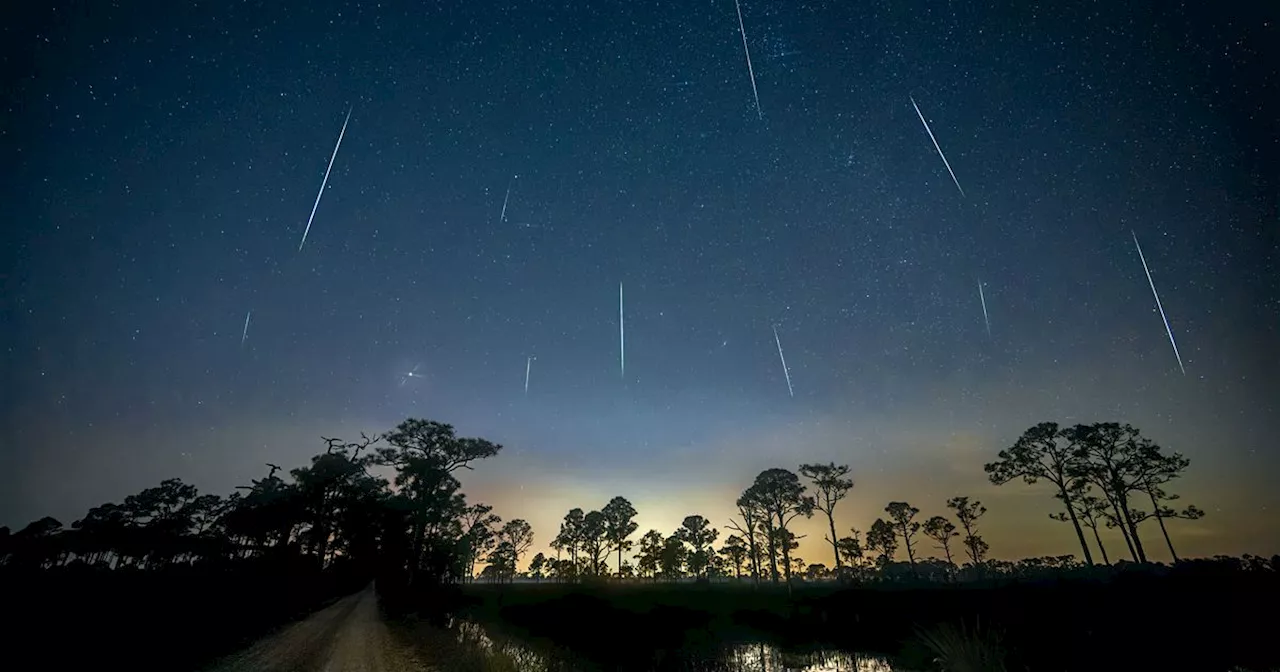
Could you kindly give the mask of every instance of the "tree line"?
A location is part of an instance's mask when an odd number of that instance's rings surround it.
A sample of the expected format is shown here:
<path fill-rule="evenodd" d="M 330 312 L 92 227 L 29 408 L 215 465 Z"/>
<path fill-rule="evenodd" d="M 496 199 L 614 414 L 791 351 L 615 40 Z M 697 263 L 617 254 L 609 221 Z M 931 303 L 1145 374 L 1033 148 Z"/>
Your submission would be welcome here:
<path fill-rule="evenodd" d="M 736 514 L 723 529 L 730 532 L 716 549 L 720 531 L 701 515 L 689 515 L 670 536 L 651 529 L 634 541 L 636 509 L 625 497 L 615 497 L 599 510 L 572 509 L 566 514 L 552 543 L 554 558 L 540 552 L 530 560 L 529 578 L 574 581 L 589 577 L 644 578 L 655 580 L 733 578 L 791 586 L 793 577 L 862 580 L 903 576 L 944 581 L 999 575 L 1022 575 L 1065 570 L 1080 566 L 1074 555 L 1031 558 L 1015 563 L 989 559 L 990 547 L 978 530 L 987 509 L 979 500 L 961 494 L 945 501 L 946 512 L 921 519 L 921 510 L 905 501 L 891 501 L 864 534 L 854 527 L 843 537 L 837 533 L 836 508 L 855 486 L 849 465 L 801 464 L 796 472 L 778 467 L 762 471 L 736 501 Z M 1100 423 L 1063 428 L 1054 423 L 1041 423 L 1026 430 L 1018 440 L 984 468 L 992 483 L 1001 485 L 1020 479 L 1029 484 L 1048 482 L 1063 508 L 1049 518 L 1072 523 L 1087 567 L 1096 563 L 1082 529 L 1089 528 L 1104 565 L 1112 564 L 1098 531 L 1099 525 L 1119 530 L 1135 563 L 1149 562 L 1140 536 L 1141 523 L 1155 521 L 1175 562 L 1180 561 L 1165 523 L 1172 518 L 1196 520 L 1205 514 L 1193 505 L 1177 510 L 1168 504 L 1179 498 L 1167 489 L 1190 465 L 1180 453 L 1169 454 L 1130 425 Z M 823 540 L 829 548 L 831 564 L 806 562 L 794 555 L 801 538 L 792 531 L 794 520 L 820 514 L 826 521 Z M 520 553 L 501 552 L 481 576 L 511 579 Z M 922 555 L 921 542 L 929 543 L 941 557 Z M 634 563 L 622 556 L 635 548 Z"/>
<path fill-rule="evenodd" d="M 110 571 L 157 571 L 179 566 L 246 563 L 287 560 L 325 569 L 336 564 L 361 567 L 368 573 L 393 572 L 411 585 L 459 582 L 471 576 L 477 561 L 519 556 L 533 541 L 529 523 L 516 519 L 502 525 L 488 504 L 468 503 L 455 474 L 499 453 L 502 447 L 485 439 L 458 437 L 452 425 L 409 417 L 393 430 L 353 442 L 324 437 L 325 451 L 284 476 L 281 467 L 268 463 L 267 474 L 225 496 L 199 493 L 195 487 L 173 478 L 116 502 L 99 504 L 69 526 L 51 517 L 42 518 L 11 534 L 9 528 L 0 528 L 0 566 L 14 572 L 80 565 Z"/>
<path fill-rule="evenodd" d="M 342 562 L 402 574 L 409 582 L 448 583 L 471 581 L 482 562 L 481 578 L 510 582 L 533 543 L 534 531 L 525 519 L 502 520 L 488 504 L 468 502 L 454 474 L 500 452 L 501 446 L 483 439 L 458 437 L 451 425 L 411 417 L 390 431 L 354 442 L 325 438 L 325 451 L 282 478 L 278 466 L 269 463 L 267 474 L 225 496 L 199 493 L 195 487 L 173 478 L 117 502 L 103 503 L 69 526 L 47 516 L 14 533 L 0 527 L 0 565 L 10 569 L 40 569 L 73 564 L 110 569 L 149 570 L 173 566 L 287 557 L 324 568 Z M 555 557 L 539 553 L 529 561 L 528 577 L 572 581 L 593 577 L 706 580 L 722 576 L 790 586 L 794 577 L 862 580 L 900 576 L 942 580 L 1073 567 L 1074 555 L 1029 559 L 1016 564 L 992 560 L 978 526 L 987 508 L 971 497 L 957 495 L 945 501 L 945 512 L 921 520 L 921 510 L 904 501 L 891 501 L 864 534 L 855 528 L 840 536 L 835 520 L 837 507 L 854 488 L 850 466 L 831 463 L 763 470 L 736 500 L 736 513 L 722 529 L 700 515 L 689 515 L 669 536 L 652 529 L 637 538 L 636 508 L 624 497 L 615 497 L 598 510 L 570 509 L 550 544 Z M 994 484 L 1046 482 L 1063 509 L 1049 517 L 1072 525 L 1087 567 L 1096 563 L 1084 529 L 1088 529 L 1104 565 L 1112 563 L 1098 527 L 1117 528 L 1134 563 L 1149 562 L 1140 531 L 1154 520 L 1175 562 L 1179 560 L 1165 522 L 1173 518 L 1196 520 L 1204 515 L 1195 505 L 1175 510 L 1169 485 L 1184 473 L 1190 461 L 1176 452 L 1169 454 L 1130 425 L 1108 423 L 1065 427 L 1043 422 L 1027 430 L 984 469 Z M 820 515 L 826 523 L 823 537 L 831 562 L 807 563 L 796 555 L 800 537 L 793 531 L 795 520 Z M 923 556 L 921 542 L 930 543 L 939 556 Z"/>

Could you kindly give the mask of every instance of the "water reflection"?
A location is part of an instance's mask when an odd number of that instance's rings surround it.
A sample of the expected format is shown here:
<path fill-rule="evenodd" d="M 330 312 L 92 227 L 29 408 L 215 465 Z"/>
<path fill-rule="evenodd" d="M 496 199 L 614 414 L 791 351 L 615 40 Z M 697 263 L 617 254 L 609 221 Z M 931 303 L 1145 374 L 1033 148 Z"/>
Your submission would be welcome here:
<path fill-rule="evenodd" d="M 892 668 L 884 658 L 823 650 L 802 653 L 786 652 L 764 643 L 740 645 L 733 647 L 725 658 L 730 667 L 724 669 L 739 672 L 892 672 Z"/>
<path fill-rule="evenodd" d="M 831 650 L 787 651 L 763 642 L 754 643 L 727 645 L 717 651 L 698 654 L 682 652 L 680 658 L 666 656 L 646 669 L 657 672 L 894 672 L 886 658 Z M 455 633 L 459 644 L 484 656 L 490 669 L 526 672 L 563 672 L 582 669 L 583 665 L 568 658 L 541 654 L 511 639 L 490 637 L 484 627 L 471 621 L 451 620 L 448 628 Z"/>

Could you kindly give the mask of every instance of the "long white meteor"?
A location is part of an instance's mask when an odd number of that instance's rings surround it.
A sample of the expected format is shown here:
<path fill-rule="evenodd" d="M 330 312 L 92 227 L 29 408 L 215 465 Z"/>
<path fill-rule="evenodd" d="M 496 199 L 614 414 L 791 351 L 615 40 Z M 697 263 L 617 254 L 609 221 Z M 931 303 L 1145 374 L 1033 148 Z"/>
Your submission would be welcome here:
<path fill-rule="evenodd" d="M 242 348 L 245 343 L 247 339 L 247 332 L 249 325 L 252 311 L 251 309 L 247 312 L 242 332 L 242 340 L 241 342 Z"/>
<path fill-rule="evenodd" d="M 965 196 L 963 189 L 959 184 L 955 174 L 948 162 L 928 124 L 915 101 L 913 97 L 909 96 L 913 106 L 933 143 L 935 147 L 962 196 Z"/>
<path fill-rule="evenodd" d="M 298 249 L 301 251 L 305 243 L 320 201 L 325 190 L 328 179 L 350 118 L 353 108 L 350 108 L 345 119 L 323 179 L 322 184 L 316 198 L 305 229 Z"/>
<path fill-rule="evenodd" d="M 1157 292 L 1148 266 L 1137 238 L 1135 232 L 1131 231 L 1138 252 L 1146 275 L 1163 322 L 1174 353 L 1179 365 L 1181 371 L 1185 376 L 1185 368 L 1182 361 L 1168 320 Z"/>
<path fill-rule="evenodd" d="M 758 92 L 752 64 L 750 57 L 743 19 L 739 0 L 735 0 L 735 5 L 740 26 L 740 33 L 742 38 L 750 79 L 752 86 L 754 99 L 758 114 L 758 118 L 762 121 L 763 117 L 758 95 Z"/>
<path fill-rule="evenodd" d="M 620 376 L 625 379 L 625 338 L 623 292 L 623 283 L 619 282 L 619 327 L 620 349 Z"/>
<path fill-rule="evenodd" d="M 786 362 L 776 327 L 777 326 L 773 326 L 773 332 L 775 337 L 775 341 L 777 345 L 778 352 L 784 372 L 790 396 L 794 399 L 794 392 L 789 373 L 789 369 Z"/>
<path fill-rule="evenodd" d="M 524 392 L 527 397 L 529 387 L 530 376 L 531 370 L 531 364 L 534 358 L 535 357 L 530 356 L 527 360 L 526 371 L 526 375 L 524 387 Z"/>

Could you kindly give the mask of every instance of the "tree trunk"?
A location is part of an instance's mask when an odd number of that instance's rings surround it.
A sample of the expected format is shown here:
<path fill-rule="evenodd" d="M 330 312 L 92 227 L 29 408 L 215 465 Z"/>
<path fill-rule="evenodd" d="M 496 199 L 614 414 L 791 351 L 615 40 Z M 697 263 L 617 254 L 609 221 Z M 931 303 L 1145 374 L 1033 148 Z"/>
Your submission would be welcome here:
<path fill-rule="evenodd" d="M 1107 490 L 1104 489 L 1104 494 L 1106 498 L 1111 505 L 1114 513 L 1115 522 L 1120 531 L 1133 560 L 1138 562 L 1138 554 L 1134 546 L 1128 530 L 1124 522 L 1124 518 L 1116 501 Z"/>
<path fill-rule="evenodd" d="M 1152 492 L 1148 492 L 1153 506 L 1153 515 L 1156 517 L 1165 540 L 1168 546 L 1172 559 L 1175 564 L 1179 562 L 1179 558 L 1172 543 L 1166 527 L 1163 521 L 1163 516 L 1159 515 L 1159 506 Z"/>
<path fill-rule="evenodd" d="M 909 562 L 913 575 L 917 575 L 915 562 L 913 545 L 910 538 L 908 529 L 906 524 L 904 523 L 900 525 L 900 531 L 903 537 L 905 549 L 907 552 Z"/>
<path fill-rule="evenodd" d="M 776 584 L 779 580 L 779 575 L 777 565 L 777 540 L 778 532 L 773 527 L 771 518 L 766 527 L 771 576 L 772 582 Z"/>
<path fill-rule="evenodd" d="M 783 569 L 789 597 L 791 593 L 790 537 L 781 514 L 779 511 L 778 520 L 777 535 L 781 540 L 783 565 Z"/>
<path fill-rule="evenodd" d="M 748 527 L 751 531 L 748 537 L 749 550 L 751 555 L 751 568 L 753 580 L 753 587 L 758 588 L 760 580 L 759 556 L 756 536 L 754 528 Z"/>
<path fill-rule="evenodd" d="M 1128 527 L 1130 531 L 1139 562 L 1144 563 L 1148 562 L 1145 551 L 1139 536 L 1136 524 L 1133 520 L 1128 504 L 1127 498 L 1122 492 L 1118 497 L 1121 510 L 1124 515 L 1123 521 Z"/>
<path fill-rule="evenodd" d="M 1065 505 L 1082 549 L 1086 562 L 1090 566 L 1094 565 L 1093 557 L 1085 539 L 1082 529 L 1075 512 L 1074 505 L 1068 492 L 1064 486 L 1059 485 L 1062 499 Z"/>
<path fill-rule="evenodd" d="M 831 535 L 830 540 L 833 548 L 833 552 L 835 559 L 835 564 L 837 575 L 843 577 L 842 568 L 842 561 L 840 555 L 833 515 L 833 510 L 828 512 L 829 527 Z"/>
<path fill-rule="evenodd" d="M 1109 557 L 1101 540 L 1096 525 L 1092 525 L 1091 528 L 1103 560 L 1105 565 L 1110 566 Z"/>

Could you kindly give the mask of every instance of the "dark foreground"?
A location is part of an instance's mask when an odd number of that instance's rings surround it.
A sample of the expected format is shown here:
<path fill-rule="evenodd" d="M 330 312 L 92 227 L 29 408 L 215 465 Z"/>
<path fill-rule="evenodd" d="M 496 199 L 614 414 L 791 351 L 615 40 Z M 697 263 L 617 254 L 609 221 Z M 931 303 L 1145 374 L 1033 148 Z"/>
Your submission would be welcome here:
<path fill-rule="evenodd" d="M 1280 670 L 1280 652 L 1274 645 L 1274 633 L 1280 631 L 1280 616 L 1274 607 L 1279 597 L 1275 575 L 1200 575 L 1192 572 L 1174 575 L 1125 574 L 1109 580 L 1065 580 L 995 586 L 841 588 L 830 584 L 797 588 L 793 598 L 772 587 L 756 590 L 740 585 L 544 585 L 469 586 L 467 615 L 495 634 L 540 652 L 549 659 L 573 661 L 563 669 L 638 670 L 712 669 L 695 663 L 725 658 L 732 643 L 762 642 L 784 651 L 803 652 L 821 648 L 885 656 L 898 669 L 938 669 L 919 635 L 941 624 L 963 625 L 986 639 L 998 634 L 1007 669 L 1040 672 L 1101 669 L 1220 670 Z"/>
<path fill-rule="evenodd" d="M 233 566 L 183 566 L 143 571 L 73 566 L 30 572 L 6 571 L 0 574 L 0 601 L 6 621 L 0 669 L 28 669 L 29 665 L 48 670 L 111 669 L 170 672 L 201 669 L 292 622 L 300 620 L 369 584 L 365 574 L 338 570 L 317 571 L 304 563 L 247 561 Z"/>
<path fill-rule="evenodd" d="M 1275 572 L 1131 572 L 1112 577 L 982 585 L 841 587 L 830 583 L 798 587 L 793 596 L 773 586 L 685 584 L 479 585 L 421 592 L 379 580 L 379 596 L 363 576 L 272 567 L 270 571 L 221 572 L 188 568 L 171 572 L 50 572 L 0 584 L 10 620 L 1 668 L 36 659 L 42 669 L 88 669 L 339 672 L 476 671 L 747 672 L 845 669 L 909 671 L 938 670 L 937 653 L 924 646 L 921 633 L 938 632 L 939 624 L 962 625 L 986 644 L 998 633 L 1004 666 L 976 668 L 1045 672 L 1106 669 L 1228 671 L 1280 670 L 1280 653 L 1271 640 L 1280 629 Z"/>

